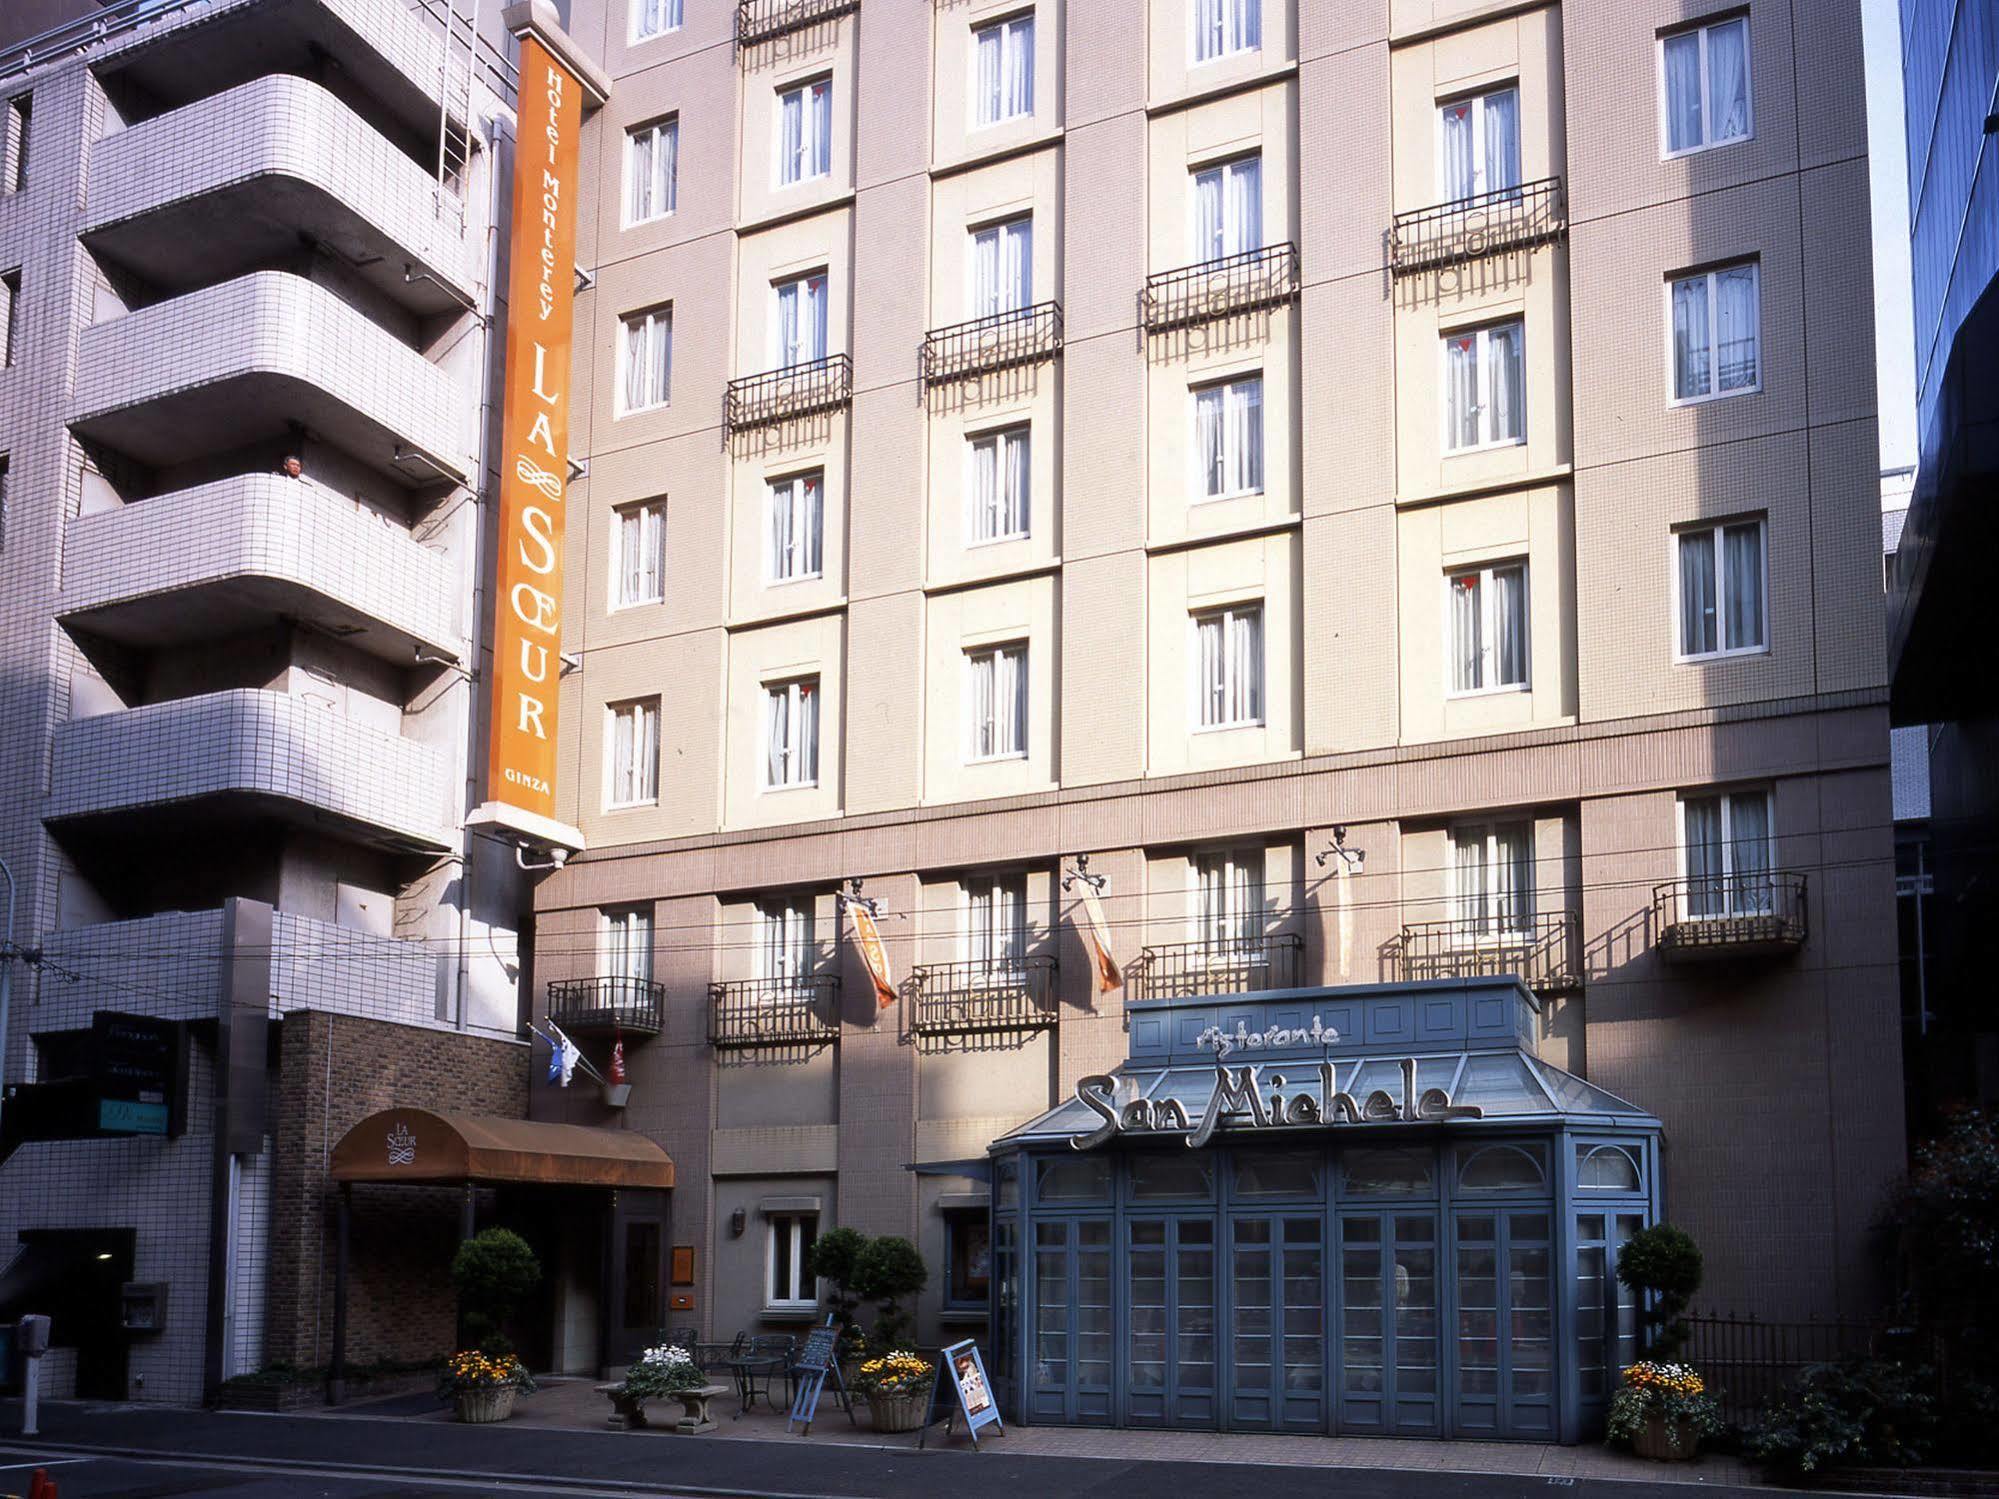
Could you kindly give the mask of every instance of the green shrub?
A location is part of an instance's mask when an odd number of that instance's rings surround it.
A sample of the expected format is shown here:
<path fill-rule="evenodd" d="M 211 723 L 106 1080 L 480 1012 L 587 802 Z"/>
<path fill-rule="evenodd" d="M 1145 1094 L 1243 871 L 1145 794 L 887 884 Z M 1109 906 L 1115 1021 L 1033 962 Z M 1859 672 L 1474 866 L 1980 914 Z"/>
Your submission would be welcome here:
<path fill-rule="evenodd" d="M 1690 1235 L 1670 1224 L 1660 1223 L 1637 1232 L 1620 1250 L 1616 1270 L 1618 1281 L 1641 1296 L 1642 1315 L 1651 1329 L 1644 1346 L 1649 1359 L 1671 1359 L 1685 1342 L 1686 1331 L 1682 1318 L 1703 1280 L 1704 1264 L 1701 1252 Z"/>
<path fill-rule="evenodd" d="M 502 1227 L 487 1228 L 460 1244 L 451 1266 L 451 1280 L 458 1294 L 462 1345 L 496 1357 L 510 1356 L 514 1350 L 503 1329 L 518 1304 L 540 1281 L 542 1271 L 532 1249 L 520 1235 Z"/>
<path fill-rule="evenodd" d="M 850 1343 L 858 1337 L 857 1313 L 861 1298 L 855 1291 L 856 1267 L 869 1242 L 868 1237 L 852 1227 L 835 1227 L 817 1238 L 806 1255 L 806 1270 L 813 1276 L 834 1286 L 828 1302 L 841 1332 L 841 1343 Z"/>
<path fill-rule="evenodd" d="M 1923 1461 L 1934 1444 L 1937 1426 L 1935 1402 L 1922 1388 L 1928 1374 L 1897 1363 L 1871 1359 L 1852 1359 L 1809 1367 L 1793 1387 L 1768 1403 L 1749 1435 L 1749 1454 L 1786 1476 L 1804 1477 L 1831 1465 L 1910 1465 Z"/>
<path fill-rule="evenodd" d="M 872 1344 L 877 1353 L 908 1348 L 913 1316 L 902 1308 L 901 1301 L 920 1292 L 928 1282 L 928 1270 L 919 1252 L 907 1239 L 897 1236 L 883 1236 L 869 1241 L 855 1263 L 853 1289 L 863 1297 L 879 1303 Z"/>

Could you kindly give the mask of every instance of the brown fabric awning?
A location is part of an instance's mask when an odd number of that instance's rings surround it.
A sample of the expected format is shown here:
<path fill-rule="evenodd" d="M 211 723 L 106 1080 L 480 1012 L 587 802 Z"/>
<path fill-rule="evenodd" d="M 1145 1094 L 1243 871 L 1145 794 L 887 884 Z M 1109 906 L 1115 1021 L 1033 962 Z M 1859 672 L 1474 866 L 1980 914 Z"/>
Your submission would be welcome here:
<path fill-rule="evenodd" d="M 672 1159 L 651 1138 L 635 1132 L 498 1117 L 444 1114 L 417 1108 L 390 1108 L 371 1115 L 352 1126 L 333 1149 L 331 1178 L 340 1182 L 405 1183 L 474 1182 L 596 1186 L 610 1188 L 671 1188 L 676 1175 Z"/>

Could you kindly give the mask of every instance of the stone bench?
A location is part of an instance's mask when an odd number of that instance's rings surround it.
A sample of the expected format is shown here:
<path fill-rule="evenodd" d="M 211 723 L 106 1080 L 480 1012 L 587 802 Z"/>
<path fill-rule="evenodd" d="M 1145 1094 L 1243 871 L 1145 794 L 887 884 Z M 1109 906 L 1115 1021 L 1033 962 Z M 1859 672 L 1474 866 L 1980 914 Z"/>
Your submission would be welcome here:
<path fill-rule="evenodd" d="M 605 1423 L 612 1430 L 648 1429 L 651 1425 L 644 1410 L 649 1401 L 658 1398 L 678 1400 L 684 1412 L 673 1428 L 679 1434 L 700 1434 L 716 1429 L 717 1423 L 710 1414 L 708 1407 L 713 1398 L 728 1393 L 728 1386 L 711 1384 L 673 1392 L 663 1397 L 639 1397 L 627 1393 L 622 1384 L 603 1384 L 595 1386 L 596 1392 L 605 1395 L 613 1408 Z"/>

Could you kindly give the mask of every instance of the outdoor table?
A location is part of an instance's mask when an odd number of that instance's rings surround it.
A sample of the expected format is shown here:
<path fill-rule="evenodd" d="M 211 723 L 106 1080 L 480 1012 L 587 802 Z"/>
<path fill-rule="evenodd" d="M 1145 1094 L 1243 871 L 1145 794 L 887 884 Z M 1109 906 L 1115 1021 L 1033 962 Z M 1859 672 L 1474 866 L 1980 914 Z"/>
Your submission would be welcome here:
<path fill-rule="evenodd" d="M 769 1391 L 771 1380 L 787 1371 L 789 1359 L 781 1355 L 763 1355 L 731 1358 L 723 1361 L 735 1376 L 739 1403 L 736 1419 L 749 1410 L 761 1392 L 767 1408 L 771 1408 Z M 759 1390 L 758 1380 L 763 1382 Z"/>

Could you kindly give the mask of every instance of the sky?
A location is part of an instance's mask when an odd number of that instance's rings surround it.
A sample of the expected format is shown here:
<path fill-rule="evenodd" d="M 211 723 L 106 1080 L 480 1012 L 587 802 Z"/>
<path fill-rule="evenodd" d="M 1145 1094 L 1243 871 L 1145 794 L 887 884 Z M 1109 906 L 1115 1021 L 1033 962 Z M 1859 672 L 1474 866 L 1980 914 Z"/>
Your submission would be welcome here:
<path fill-rule="evenodd" d="M 1877 375 L 1882 469 L 1912 466 L 1917 462 L 1907 180 L 1898 0 L 1862 0 L 1865 47 L 1873 237 Z"/>

